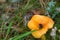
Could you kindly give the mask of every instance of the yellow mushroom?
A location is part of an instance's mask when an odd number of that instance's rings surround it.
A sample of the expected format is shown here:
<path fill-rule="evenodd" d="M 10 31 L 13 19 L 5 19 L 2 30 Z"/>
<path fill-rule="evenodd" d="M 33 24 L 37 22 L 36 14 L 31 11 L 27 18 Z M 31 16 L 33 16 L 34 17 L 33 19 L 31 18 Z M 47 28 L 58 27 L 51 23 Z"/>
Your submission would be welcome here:
<path fill-rule="evenodd" d="M 49 30 L 47 29 L 51 29 L 53 27 L 54 21 L 49 17 L 41 15 L 34 15 L 34 17 L 33 15 L 31 19 L 28 23 L 28 28 L 32 30 L 38 30 L 34 32 L 32 32 L 32 34 L 35 38 L 39 38 L 43 35 L 47 33 L 46 32 Z"/>

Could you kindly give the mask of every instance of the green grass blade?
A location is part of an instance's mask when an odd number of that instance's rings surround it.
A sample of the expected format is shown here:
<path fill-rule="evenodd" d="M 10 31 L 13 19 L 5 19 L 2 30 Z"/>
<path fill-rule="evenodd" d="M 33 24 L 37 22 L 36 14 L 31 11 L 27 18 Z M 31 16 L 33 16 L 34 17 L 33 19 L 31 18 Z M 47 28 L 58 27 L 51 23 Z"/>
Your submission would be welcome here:
<path fill-rule="evenodd" d="M 31 0 L 28 0 L 27 5 L 26 3 L 25 7 L 22 8 L 25 9 L 28 7 L 28 6 Z"/>
<path fill-rule="evenodd" d="M 34 31 L 27 32 L 18 36 L 16 36 L 12 38 L 8 39 L 11 40 L 17 40 L 29 35 L 36 30 L 32 30 Z"/>
<path fill-rule="evenodd" d="M 9 25 L 6 33 L 6 37 L 3 39 L 6 40 L 7 37 L 10 32 L 10 28 L 12 27 L 12 22 L 13 24 L 12 20 Z"/>

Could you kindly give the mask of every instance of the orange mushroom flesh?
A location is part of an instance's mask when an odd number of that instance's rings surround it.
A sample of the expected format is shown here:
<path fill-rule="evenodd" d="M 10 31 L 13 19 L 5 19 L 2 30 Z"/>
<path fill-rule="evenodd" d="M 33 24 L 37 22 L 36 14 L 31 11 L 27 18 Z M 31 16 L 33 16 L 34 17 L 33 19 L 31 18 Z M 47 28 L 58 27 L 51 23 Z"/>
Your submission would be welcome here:
<path fill-rule="evenodd" d="M 28 23 L 28 28 L 32 30 L 38 30 L 34 32 L 32 32 L 32 34 L 35 38 L 39 38 L 43 35 L 47 33 L 46 32 L 49 30 L 47 29 L 51 29 L 53 27 L 54 23 L 54 21 L 49 17 L 41 15 L 34 15 L 34 17 L 33 15 L 31 19 Z"/>

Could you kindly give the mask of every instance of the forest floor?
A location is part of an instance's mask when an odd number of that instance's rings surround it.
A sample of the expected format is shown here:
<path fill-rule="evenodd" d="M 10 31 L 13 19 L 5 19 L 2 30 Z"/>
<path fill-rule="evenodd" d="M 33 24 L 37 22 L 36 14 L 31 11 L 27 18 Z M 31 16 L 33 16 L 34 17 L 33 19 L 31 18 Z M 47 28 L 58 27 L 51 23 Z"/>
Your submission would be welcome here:
<path fill-rule="evenodd" d="M 0 0 L 0 40 L 60 40 L 60 0 Z M 44 37 L 39 38 L 35 38 L 31 35 L 32 31 L 31 32 L 27 25 L 29 24 L 27 24 L 29 20 L 30 20 L 33 15 L 38 15 L 36 14 L 46 16 L 51 18 L 54 22 L 54 25 L 52 29 L 48 30 L 46 34 L 45 33 Z M 43 20 L 44 20 L 44 19 L 43 18 Z M 37 21 L 38 21 L 38 20 L 37 19 Z M 53 33 L 52 34 L 52 32 L 53 32 Z"/>

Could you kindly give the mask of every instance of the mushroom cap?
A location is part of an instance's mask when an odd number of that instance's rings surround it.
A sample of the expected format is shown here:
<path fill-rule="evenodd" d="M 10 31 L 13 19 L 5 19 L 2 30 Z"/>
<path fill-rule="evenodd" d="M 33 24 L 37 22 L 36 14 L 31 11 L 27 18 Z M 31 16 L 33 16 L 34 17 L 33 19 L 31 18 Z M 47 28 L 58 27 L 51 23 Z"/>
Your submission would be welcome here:
<path fill-rule="evenodd" d="M 47 29 L 51 29 L 53 27 L 54 21 L 49 17 L 41 15 L 34 15 L 34 17 L 33 15 L 31 19 L 28 23 L 28 28 L 32 30 L 38 30 L 34 32 L 32 32 L 32 34 L 35 38 L 39 38 L 43 35 L 47 33 L 46 32 L 49 30 Z M 42 24 L 43 26 L 43 28 L 41 29 L 39 28 L 39 24 Z"/>
<path fill-rule="evenodd" d="M 54 23 L 54 21 L 49 17 L 41 15 L 35 15 L 30 19 L 33 20 L 35 23 L 36 21 L 36 25 L 37 23 L 40 24 L 48 26 L 48 28 L 52 28 Z"/>
<path fill-rule="evenodd" d="M 35 31 L 37 32 L 32 32 L 32 34 L 34 37 L 35 38 L 39 38 L 43 35 L 47 33 L 46 32 L 49 30 L 47 28 L 43 28 L 40 30 Z"/>

